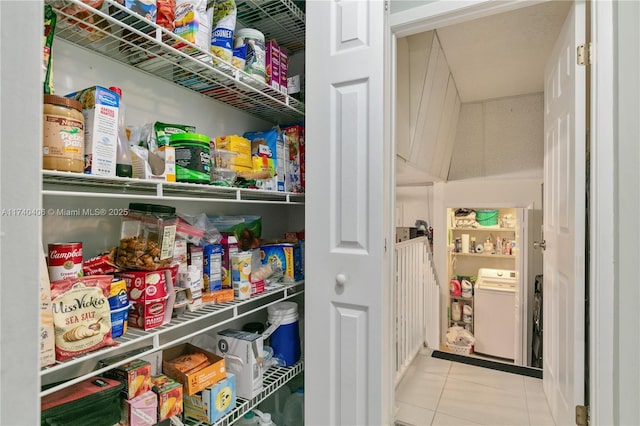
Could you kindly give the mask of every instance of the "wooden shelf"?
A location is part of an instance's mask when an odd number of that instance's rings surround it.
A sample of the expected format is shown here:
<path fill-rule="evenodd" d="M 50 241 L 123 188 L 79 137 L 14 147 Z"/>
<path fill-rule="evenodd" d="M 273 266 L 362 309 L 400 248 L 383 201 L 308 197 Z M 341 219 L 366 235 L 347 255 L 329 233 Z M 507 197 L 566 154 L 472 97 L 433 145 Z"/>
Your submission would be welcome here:
<path fill-rule="evenodd" d="M 497 226 L 485 226 L 487 227 L 469 228 L 451 228 L 450 227 L 451 231 L 455 231 L 480 232 L 507 232 L 512 233 L 516 232 L 516 228 L 505 228 Z"/>
<path fill-rule="evenodd" d="M 513 259 L 517 258 L 513 255 L 499 255 L 495 254 L 473 253 L 459 253 L 451 252 L 452 257 L 453 256 L 460 257 L 471 257 L 484 258 L 507 259 Z"/>

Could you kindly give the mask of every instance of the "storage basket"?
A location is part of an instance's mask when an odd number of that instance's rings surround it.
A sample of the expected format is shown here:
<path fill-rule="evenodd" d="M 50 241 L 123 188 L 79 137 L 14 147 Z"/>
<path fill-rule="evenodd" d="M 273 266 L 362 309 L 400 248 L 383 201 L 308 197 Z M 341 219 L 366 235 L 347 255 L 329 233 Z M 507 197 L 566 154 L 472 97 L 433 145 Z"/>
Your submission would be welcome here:
<path fill-rule="evenodd" d="M 483 226 L 493 226 L 498 224 L 498 210 L 476 210 L 476 219 L 479 224 Z"/>
<path fill-rule="evenodd" d="M 460 355 L 468 355 L 472 353 L 473 353 L 473 346 L 471 345 L 457 345 L 450 343 L 445 344 L 448 348 L 450 350 L 454 353 Z"/>

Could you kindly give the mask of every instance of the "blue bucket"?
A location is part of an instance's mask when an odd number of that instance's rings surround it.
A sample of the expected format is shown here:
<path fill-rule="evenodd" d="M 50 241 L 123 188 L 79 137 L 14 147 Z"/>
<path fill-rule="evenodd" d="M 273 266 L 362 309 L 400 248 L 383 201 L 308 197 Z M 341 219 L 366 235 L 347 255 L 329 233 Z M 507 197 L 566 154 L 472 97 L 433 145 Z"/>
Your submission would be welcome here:
<path fill-rule="evenodd" d="M 297 305 L 295 302 L 281 302 L 268 307 L 268 321 L 270 325 L 277 325 L 277 327 L 270 337 L 270 345 L 274 352 L 274 357 L 283 361 L 287 367 L 293 365 L 299 361 L 301 356 L 301 349 Z"/>

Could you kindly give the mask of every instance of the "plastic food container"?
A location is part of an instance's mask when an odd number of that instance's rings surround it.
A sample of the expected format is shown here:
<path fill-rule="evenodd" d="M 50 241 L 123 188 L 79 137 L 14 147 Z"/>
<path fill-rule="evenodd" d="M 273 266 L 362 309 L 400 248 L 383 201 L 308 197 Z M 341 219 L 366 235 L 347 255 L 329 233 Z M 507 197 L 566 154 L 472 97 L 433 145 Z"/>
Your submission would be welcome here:
<path fill-rule="evenodd" d="M 235 160 L 239 152 L 220 149 L 213 149 L 211 157 L 212 167 L 220 169 L 230 169 L 233 164 L 235 164 L 234 160 Z"/>
<path fill-rule="evenodd" d="M 231 169 L 217 168 L 213 168 L 211 175 L 211 184 L 219 186 L 233 186 L 236 176 L 236 171 Z"/>
<path fill-rule="evenodd" d="M 169 267 L 173 258 L 176 229 L 176 211 L 174 207 L 160 205 L 137 203 L 130 203 L 128 215 L 122 217 L 120 243 L 117 250 L 116 263 L 120 268 L 143 270 L 154 270 Z"/>

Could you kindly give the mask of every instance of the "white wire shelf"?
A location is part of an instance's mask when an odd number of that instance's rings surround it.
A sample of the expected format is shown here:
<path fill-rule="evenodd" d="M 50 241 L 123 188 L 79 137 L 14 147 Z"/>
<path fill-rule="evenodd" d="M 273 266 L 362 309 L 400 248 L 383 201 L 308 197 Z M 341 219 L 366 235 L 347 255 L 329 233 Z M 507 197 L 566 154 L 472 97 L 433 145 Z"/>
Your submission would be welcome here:
<path fill-rule="evenodd" d="M 282 386 L 297 375 L 304 370 L 304 361 L 302 358 L 299 362 L 290 367 L 272 367 L 264 373 L 263 380 L 263 391 L 251 400 L 240 398 L 236 398 L 236 407 L 227 415 L 214 424 L 216 426 L 227 426 L 232 424 L 241 418 L 245 413 L 254 408 L 261 402 L 267 398 Z M 207 423 L 187 417 L 184 422 L 185 425 L 196 426 L 207 425 Z"/>
<path fill-rule="evenodd" d="M 139 199 L 156 199 L 186 201 L 192 200 L 200 201 L 204 199 L 225 202 L 235 202 L 269 204 L 304 204 L 305 194 L 227 187 L 190 183 L 168 182 L 129 178 L 97 176 L 79 173 L 43 170 L 43 195 L 56 196 L 94 197 L 97 193 L 102 198 L 129 198 L 133 196 Z"/>
<path fill-rule="evenodd" d="M 44 0 L 56 10 L 58 18 L 55 30 L 55 37 L 66 41 L 145 72 L 277 124 L 289 124 L 304 120 L 304 104 L 256 79 L 250 75 L 228 64 L 213 60 L 211 53 L 130 11 L 113 0 L 105 0 L 99 10 L 85 4 L 80 0 Z M 296 5 L 287 0 L 280 0 L 265 3 L 259 2 L 245 15 L 250 16 L 266 13 L 278 19 L 296 13 L 291 10 Z M 300 34 L 284 24 L 272 23 L 274 34 L 277 26 L 284 33 Z M 273 10 L 267 4 L 278 3 Z M 254 4 L 252 0 L 247 0 L 244 5 Z"/>
<path fill-rule="evenodd" d="M 286 284 L 279 288 L 262 293 L 246 300 L 208 305 L 194 312 L 186 312 L 179 317 L 160 327 L 147 331 L 129 327 L 124 335 L 119 338 L 115 339 L 118 345 L 105 348 L 64 361 L 55 364 L 40 370 L 41 382 L 42 386 L 53 385 L 40 393 L 42 397 L 109 370 L 144 355 L 159 351 L 168 348 L 234 320 L 264 309 L 271 305 L 304 293 L 304 281 Z M 97 368 L 99 360 L 130 352 L 136 353 L 106 367 Z"/>
<path fill-rule="evenodd" d="M 292 0 L 241 0 L 236 2 L 238 14 L 238 21 L 240 25 L 246 28 L 254 28 L 260 30 L 265 36 L 265 40 L 275 39 L 280 47 L 284 47 L 290 55 L 304 50 L 305 46 L 305 14 Z"/>

